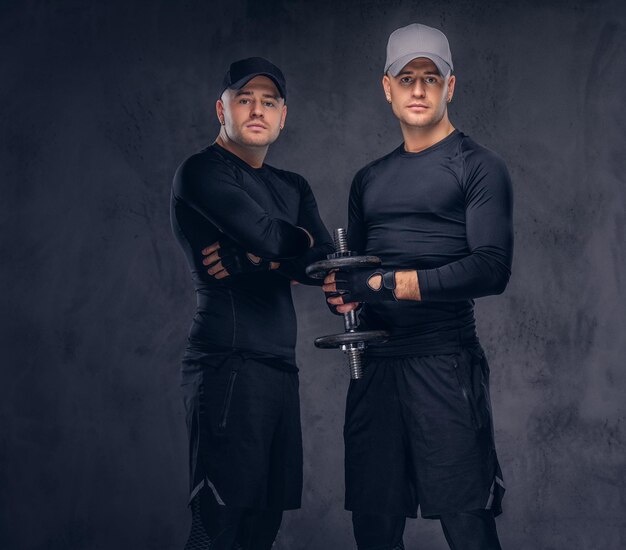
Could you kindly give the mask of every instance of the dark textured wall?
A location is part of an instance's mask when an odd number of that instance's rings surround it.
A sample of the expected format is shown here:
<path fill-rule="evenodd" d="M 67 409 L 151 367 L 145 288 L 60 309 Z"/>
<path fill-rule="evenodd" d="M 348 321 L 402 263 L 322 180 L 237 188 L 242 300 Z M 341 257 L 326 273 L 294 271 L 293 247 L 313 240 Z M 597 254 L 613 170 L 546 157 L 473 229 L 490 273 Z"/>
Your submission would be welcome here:
<path fill-rule="evenodd" d="M 455 125 L 505 157 L 513 177 L 516 195 L 516 253 L 513 276 L 505 295 L 478 300 L 477 313 L 481 338 L 490 358 L 496 430 L 508 491 L 499 527 L 505 549 L 626 549 L 625 260 L 625 155 L 626 11 L 620 1 L 490 3 L 478 1 L 300 2 L 285 0 L 238 2 L 178 1 L 3 1 L 0 6 L 1 247 L 0 549 L 7 550 L 80 550 L 181 549 L 188 529 L 186 441 L 178 378 L 179 359 L 194 307 L 194 297 L 183 258 L 169 232 L 168 201 L 171 178 L 178 163 L 216 137 L 213 101 L 227 62 L 247 55 L 265 55 L 285 69 L 290 89 L 288 126 L 268 158 L 273 164 L 300 172 L 310 180 L 329 228 L 344 224 L 350 178 L 358 168 L 396 146 L 401 138 L 379 86 L 388 33 L 414 20 L 441 27 L 450 39 L 459 81 L 450 114 Z M 353 548 L 348 514 L 343 511 L 342 428 L 344 399 L 348 378 L 341 353 L 313 349 L 312 339 L 340 322 L 328 314 L 315 288 L 294 288 L 299 316 L 299 356 L 305 449 L 305 487 L 302 511 L 287 513 L 276 549 L 309 550 Z M 446 547 L 437 522 L 416 520 L 408 528 L 411 549 L 438 550 Z"/>

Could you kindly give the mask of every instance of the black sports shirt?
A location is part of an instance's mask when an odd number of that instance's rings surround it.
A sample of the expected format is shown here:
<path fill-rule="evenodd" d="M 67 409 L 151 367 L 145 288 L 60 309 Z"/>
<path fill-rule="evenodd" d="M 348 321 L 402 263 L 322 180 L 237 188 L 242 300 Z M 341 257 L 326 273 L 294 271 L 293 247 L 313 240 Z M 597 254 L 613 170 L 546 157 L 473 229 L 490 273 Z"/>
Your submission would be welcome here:
<path fill-rule="evenodd" d="M 306 180 L 297 174 L 277 169 L 265 164 L 259 169 L 252 168 L 237 156 L 215 144 L 183 161 L 174 178 L 171 200 L 171 219 L 173 231 L 188 261 L 197 296 L 197 310 L 193 320 L 183 361 L 215 364 L 215 356 L 235 350 L 260 358 L 267 358 L 272 365 L 290 370 L 295 370 L 296 320 L 291 294 L 290 279 L 309 284 L 322 284 L 305 276 L 304 269 L 308 264 L 323 258 L 332 251 L 332 241 L 319 215 L 315 199 Z M 228 236 L 245 250 L 265 259 L 280 261 L 282 266 L 277 270 L 234 275 L 220 280 L 208 275 L 201 250 L 224 236 Z M 314 237 L 314 247 L 309 249 L 309 240 L 301 226 Z"/>
<path fill-rule="evenodd" d="M 350 249 L 380 257 L 387 268 L 417 269 L 422 302 L 406 301 L 365 304 L 360 315 L 362 329 L 387 328 L 392 334 L 390 342 L 369 348 L 372 355 L 423 355 L 455 352 L 462 346 L 476 341 L 473 307 L 475 298 L 502 292 L 509 280 L 513 248 L 512 207 L 512 186 L 506 166 L 498 156 L 456 129 L 443 140 L 418 153 L 405 152 L 403 145 L 360 170 L 355 177 L 350 192 L 348 237 Z"/>

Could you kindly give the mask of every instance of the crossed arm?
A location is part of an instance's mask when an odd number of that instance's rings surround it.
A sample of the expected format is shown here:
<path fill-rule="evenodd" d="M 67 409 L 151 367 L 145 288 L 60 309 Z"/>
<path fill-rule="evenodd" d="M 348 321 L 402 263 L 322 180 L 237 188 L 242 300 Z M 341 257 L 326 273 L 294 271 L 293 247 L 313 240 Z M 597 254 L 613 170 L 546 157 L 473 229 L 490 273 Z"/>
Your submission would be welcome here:
<path fill-rule="evenodd" d="M 277 260 L 296 256 L 308 249 L 311 243 L 306 231 L 280 219 L 270 216 L 240 185 L 233 170 L 227 164 L 197 155 L 189 159 L 181 168 L 175 179 L 174 191 L 177 196 L 197 211 L 237 244 L 257 256 L 271 260 Z"/>
<path fill-rule="evenodd" d="M 273 269 L 288 278 L 309 284 L 317 283 L 305 276 L 304 267 L 332 251 L 331 239 L 319 215 L 315 200 L 309 186 L 303 178 L 298 182 L 301 193 L 297 225 L 293 225 L 281 219 L 270 216 L 239 184 L 232 169 L 226 164 L 194 157 L 184 166 L 174 191 L 228 237 L 210 244 L 201 252 L 205 257 L 203 261 L 209 274 L 219 279 L 238 273 Z"/>

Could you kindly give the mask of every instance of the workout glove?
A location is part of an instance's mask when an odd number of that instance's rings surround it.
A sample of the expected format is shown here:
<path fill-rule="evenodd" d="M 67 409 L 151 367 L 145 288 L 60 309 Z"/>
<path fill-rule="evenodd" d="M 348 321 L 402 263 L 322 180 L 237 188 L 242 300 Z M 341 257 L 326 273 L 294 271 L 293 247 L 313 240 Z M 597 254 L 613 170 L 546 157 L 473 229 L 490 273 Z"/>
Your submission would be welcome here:
<path fill-rule="evenodd" d="M 369 303 L 385 301 L 397 301 L 396 297 L 394 293 L 395 286 L 395 271 L 391 270 L 387 271 L 382 269 L 360 268 L 347 271 L 339 270 L 335 272 L 335 281 L 337 293 L 341 295 L 344 303 L 355 302 L 364 302 Z M 380 275 L 382 280 L 377 288 L 373 286 L 373 279 L 375 275 Z"/>
<path fill-rule="evenodd" d="M 329 297 L 336 297 L 342 295 L 338 292 L 325 292 L 326 304 L 330 311 L 335 315 L 343 316 L 344 314 L 337 311 L 337 309 L 338 305 L 332 304 L 327 301 Z M 362 304 L 359 304 L 355 311 L 361 310 Z"/>
<path fill-rule="evenodd" d="M 212 268 L 220 261 L 223 269 L 230 275 L 260 271 L 267 271 L 271 269 L 271 262 L 257 257 L 245 251 L 231 241 L 225 240 L 220 242 L 220 247 L 217 251 L 219 260 L 207 266 L 207 270 Z M 217 276 L 221 271 L 213 274 L 213 276 Z"/>

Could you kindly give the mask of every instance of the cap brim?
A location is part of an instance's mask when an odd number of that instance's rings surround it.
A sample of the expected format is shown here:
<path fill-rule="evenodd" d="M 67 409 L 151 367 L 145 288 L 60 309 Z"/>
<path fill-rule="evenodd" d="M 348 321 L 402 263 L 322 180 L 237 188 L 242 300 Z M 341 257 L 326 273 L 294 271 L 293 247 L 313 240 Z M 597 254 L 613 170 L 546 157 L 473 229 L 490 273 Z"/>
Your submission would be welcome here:
<path fill-rule="evenodd" d="M 437 67 L 442 77 L 446 77 L 450 73 L 452 69 L 448 63 L 438 56 L 430 53 L 418 52 L 413 53 L 407 54 L 397 60 L 389 66 L 385 72 L 389 73 L 391 76 L 396 77 L 407 64 L 413 60 L 421 57 L 429 59 L 433 61 Z"/>
<path fill-rule="evenodd" d="M 279 93 L 281 98 L 285 99 L 285 90 L 281 87 L 280 83 L 276 80 L 274 76 L 268 73 L 264 72 L 257 72 L 249 75 L 235 82 L 228 87 L 230 89 L 238 90 L 245 86 L 248 82 L 257 76 L 265 76 L 269 78 L 275 85 Z"/>

